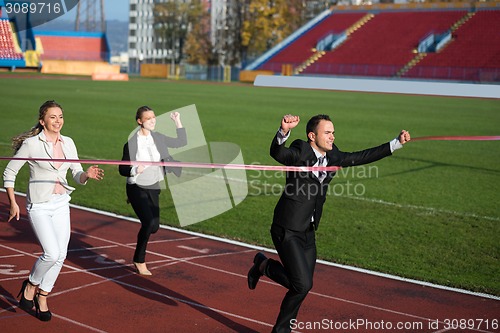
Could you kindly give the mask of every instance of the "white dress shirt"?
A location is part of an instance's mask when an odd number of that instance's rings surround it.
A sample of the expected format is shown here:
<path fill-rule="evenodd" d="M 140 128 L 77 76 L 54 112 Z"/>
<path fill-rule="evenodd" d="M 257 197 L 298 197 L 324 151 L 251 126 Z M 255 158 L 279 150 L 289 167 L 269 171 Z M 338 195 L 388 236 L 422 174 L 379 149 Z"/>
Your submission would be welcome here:
<path fill-rule="evenodd" d="M 128 177 L 127 182 L 130 184 L 135 184 L 143 186 L 148 186 L 156 184 L 164 179 L 163 172 L 163 168 L 160 166 L 145 166 L 143 172 L 139 174 L 137 172 L 137 165 L 131 168 L 131 177 Z M 161 160 L 161 156 L 154 142 L 154 140 L 150 133 L 145 136 L 137 132 L 137 146 L 136 161 L 158 162 Z"/>

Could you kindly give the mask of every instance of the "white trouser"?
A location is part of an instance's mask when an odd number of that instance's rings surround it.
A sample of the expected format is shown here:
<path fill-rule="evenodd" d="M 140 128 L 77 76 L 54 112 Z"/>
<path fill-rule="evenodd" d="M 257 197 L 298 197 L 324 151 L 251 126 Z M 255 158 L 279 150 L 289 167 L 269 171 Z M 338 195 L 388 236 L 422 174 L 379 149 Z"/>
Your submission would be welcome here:
<path fill-rule="evenodd" d="M 37 285 L 44 291 L 51 292 L 52 289 L 61 270 L 67 254 L 67 250 L 70 238 L 71 229 L 70 224 L 70 215 L 69 202 L 71 198 L 68 194 L 53 194 L 50 201 L 42 203 L 28 204 L 27 209 L 28 215 L 34 232 L 43 250 L 43 254 L 38 258 L 33 267 L 29 279 L 32 284 Z"/>

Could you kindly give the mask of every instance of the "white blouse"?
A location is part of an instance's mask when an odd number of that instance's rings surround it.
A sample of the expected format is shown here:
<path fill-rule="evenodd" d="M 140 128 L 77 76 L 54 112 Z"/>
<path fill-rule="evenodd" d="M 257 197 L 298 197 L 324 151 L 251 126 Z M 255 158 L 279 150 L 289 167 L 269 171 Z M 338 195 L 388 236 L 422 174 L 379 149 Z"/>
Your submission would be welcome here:
<path fill-rule="evenodd" d="M 139 174 L 137 172 L 137 165 L 133 167 L 132 166 L 131 175 L 127 180 L 129 184 L 135 184 L 145 186 L 149 186 L 158 183 L 164 179 L 163 172 L 163 168 L 160 166 L 153 166 L 149 165 L 145 167 L 143 172 Z M 139 132 L 137 136 L 138 146 L 136 157 L 136 161 L 159 162 L 161 158 L 161 156 L 150 133 L 146 136 L 142 135 Z"/>

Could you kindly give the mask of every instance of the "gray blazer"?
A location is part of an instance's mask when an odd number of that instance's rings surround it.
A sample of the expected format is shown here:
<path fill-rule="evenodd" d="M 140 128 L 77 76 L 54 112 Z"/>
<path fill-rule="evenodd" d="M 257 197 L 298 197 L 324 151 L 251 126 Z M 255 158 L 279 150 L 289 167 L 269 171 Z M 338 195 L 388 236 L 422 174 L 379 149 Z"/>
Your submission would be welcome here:
<path fill-rule="evenodd" d="M 80 175 L 84 172 L 80 163 L 64 163 L 58 168 L 55 167 L 53 162 L 47 161 L 25 160 L 12 160 L 7 165 L 3 175 L 4 183 L 4 188 L 14 188 L 16 177 L 19 171 L 26 162 L 30 165 L 30 175 L 27 193 L 27 199 L 28 203 L 39 203 L 49 201 L 54 190 L 54 187 L 57 181 L 66 189 L 69 194 L 75 189 L 68 185 L 66 178 L 67 170 L 71 168 L 72 176 L 76 183 L 84 185 L 85 183 L 80 183 Z M 53 147 L 51 143 L 47 141 L 46 137 L 43 131 L 37 135 L 26 139 L 21 146 L 14 157 L 19 158 L 53 158 Z M 61 135 L 63 153 L 66 159 L 78 159 L 76 146 L 71 138 Z"/>

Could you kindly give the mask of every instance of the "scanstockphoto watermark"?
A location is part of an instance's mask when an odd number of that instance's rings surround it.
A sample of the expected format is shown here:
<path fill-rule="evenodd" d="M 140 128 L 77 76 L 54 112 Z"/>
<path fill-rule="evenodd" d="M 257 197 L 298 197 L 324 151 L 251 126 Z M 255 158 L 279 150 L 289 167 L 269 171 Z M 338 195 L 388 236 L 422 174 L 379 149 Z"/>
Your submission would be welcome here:
<path fill-rule="evenodd" d="M 364 196 L 366 192 L 366 185 L 359 181 L 369 179 L 375 179 L 379 177 L 379 171 L 377 166 L 373 165 L 366 165 L 347 168 L 342 168 L 336 171 L 335 179 L 327 186 L 317 183 L 299 183 L 293 181 L 285 184 L 286 172 L 269 170 L 258 170 L 248 174 L 249 196 L 280 196 L 284 193 L 291 196 L 295 195 L 306 196 L 314 196 L 321 192 L 326 191 L 326 195 L 345 196 Z M 311 171 L 298 172 L 292 171 L 294 179 L 310 177 Z M 253 163 L 253 165 L 259 165 L 259 163 Z"/>
<path fill-rule="evenodd" d="M 359 332 L 369 331 L 396 332 L 400 331 L 405 332 L 409 331 L 413 332 L 426 331 L 430 330 L 443 332 L 445 331 L 454 330 L 487 330 L 498 330 L 500 326 L 499 319 L 470 318 L 452 319 L 430 319 L 418 321 L 399 321 L 395 322 L 383 320 L 379 320 L 373 321 L 365 318 L 351 319 L 341 321 L 324 318 L 318 321 L 300 321 L 294 318 L 290 322 L 290 328 L 293 330 L 299 330 L 303 331 L 314 330 L 337 331 L 344 332 L 348 331 Z"/>
<path fill-rule="evenodd" d="M 327 319 L 326 318 L 320 321 L 306 322 L 297 321 L 299 320 L 293 318 L 290 322 L 290 328 L 293 330 L 314 330 L 337 331 L 343 332 L 348 331 L 360 332 L 367 331 L 379 331 L 383 332 L 410 331 L 414 332 L 421 331 L 427 328 L 427 323 L 418 321 L 398 322 L 393 322 L 381 320 L 377 321 L 371 321 L 367 319 L 351 319 L 343 321 L 338 321 Z"/>
<path fill-rule="evenodd" d="M 3 0 L 4 11 L 8 16 L 10 20 L 15 22 L 15 28 L 16 32 L 27 30 L 46 23 L 66 14 L 78 4 L 79 0 L 10 0 Z"/>

